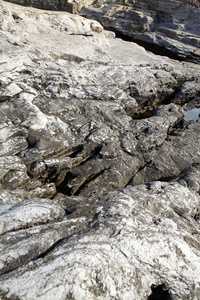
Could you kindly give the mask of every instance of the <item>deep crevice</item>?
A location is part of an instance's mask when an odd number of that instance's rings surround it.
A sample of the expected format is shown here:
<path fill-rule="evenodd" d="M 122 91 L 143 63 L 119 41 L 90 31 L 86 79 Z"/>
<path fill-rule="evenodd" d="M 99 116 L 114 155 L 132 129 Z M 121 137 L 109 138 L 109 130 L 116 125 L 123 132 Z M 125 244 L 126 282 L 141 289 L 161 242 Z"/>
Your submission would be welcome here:
<path fill-rule="evenodd" d="M 170 289 L 167 289 L 164 283 L 159 285 L 154 285 L 154 283 L 151 287 L 152 294 L 149 296 L 148 296 L 147 300 L 173 300 L 173 298 L 169 290 Z"/>
<path fill-rule="evenodd" d="M 65 195 L 70 196 L 72 195 L 71 190 L 72 190 L 68 185 L 68 183 L 72 180 L 78 176 L 75 175 L 71 173 L 73 172 L 68 171 L 70 172 L 67 172 L 63 181 L 56 187 L 57 193 L 61 193 Z"/>
<path fill-rule="evenodd" d="M 193 217 L 195 221 L 199 222 L 200 218 L 200 213 L 196 213 Z"/>
<path fill-rule="evenodd" d="M 140 111 L 129 116 L 133 119 L 140 120 L 152 117 L 154 114 L 157 108 L 158 107 L 162 104 L 158 104 L 155 108 L 149 109 L 145 110 L 147 111 L 140 112 Z"/>
<path fill-rule="evenodd" d="M 178 177 L 174 175 L 172 175 L 170 176 L 162 177 L 156 180 L 158 180 L 162 182 L 170 182 L 176 179 Z"/>
<path fill-rule="evenodd" d="M 132 42 L 134 42 L 140 46 L 142 46 L 146 50 L 153 53 L 153 54 L 163 56 L 169 57 L 171 59 L 179 61 L 192 61 L 192 63 L 194 59 L 188 55 L 187 57 L 184 57 L 173 52 L 166 48 L 167 47 L 157 45 L 157 44 L 145 42 L 146 41 L 140 41 L 142 40 L 132 38 Z"/>
<path fill-rule="evenodd" d="M 149 163 L 147 163 L 145 164 L 138 169 L 136 173 L 132 176 L 128 183 L 123 187 L 126 188 L 126 187 L 131 185 L 132 187 L 132 182 L 135 176 L 140 172 L 147 166 L 148 166 Z"/>
<path fill-rule="evenodd" d="M 107 26 L 104 26 L 106 29 L 111 31 L 115 32 L 116 38 L 119 38 L 125 41 L 133 42 L 144 48 L 145 48 L 145 50 L 149 51 L 157 55 L 169 57 L 169 58 L 180 61 L 190 61 L 194 62 L 194 58 L 191 56 L 184 57 L 173 52 L 166 48 L 167 47 L 157 45 L 152 43 L 150 43 L 136 39 L 133 37 L 127 36 L 125 35 L 121 32 L 112 27 Z"/>
<path fill-rule="evenodd" d="M 87 184 L 93 180 L 94 180 L 98 177 L 103 174 L 105 170 L 102 170 L 98 172 L 99 173 L 94 174 L 87 178 L 86 179 L 79 187 L 77 191 L 72 195 L 77 196 L 78 196 L 81 190 L 83 190 Z"/>
<path fill-rule="evenodd" d="M 73 171 L 75 168 L 80 166 L 84 164 L 88 161 L 94 159 L 101 158 L 101 156 L 100 152 L 102 148 L 102 146 L 97 146 L 90 152 L 91 156 L 90 156 L 82 161 L 78 166 L 76 166 L 67 172 L 64 179 L 56 188 L 58 193 L 62 193 L 68 196 L 77 195 L 77 190 L 74 194 L 72 191 L 73 187 L 69 187 L 68 184 L 69 183 L 78 176 L 78 174 L 74 174 Z M 84 147 L 82 146 L 78 147 L 77 147 L 71 155 L 73 157 L 74 155 L 74 157 L 78 156 L 78 154 L 82 152 Z M 95 173 L 94 175 L 90 180 L 86 179 L 82 185 L 78 188 L 79 191 L 85 182 L 85 184 L 87 183 L 99 176 L 99 171 L 96 175 Z"/>
<path fill-rule="evenodd" d="M 122 147 L 122 151 L 126 153 L 130 156 L 134 157 L 135 156 L 124 147 Z"/>
<path fill-rule="evenodd" d="M 78 154 L 80 154 L 83 150 L 84 147 L 85 146 L 81 145 L 79 146 L 73 150 L 71 154 L 69 156 L 70 158 L 74 158 L 78 156 Z"/>
<path fill-rule="evenodd" d="M 54 243 L 53 243 L 51 247 L 50 247 L 45 251 L 41 253 L 37 256 L 32 259 L 31 261 L 35 261 L 41 258 L 43 258 L 57 247 L 64 241 L 66 241 L 71 237 L 70 236 L 60 239 Z"/>
<path fill-rule="evenodd" d="M 186 120 L 182 119 L 181 120 L 177 122 L 170 127 L 169 127 L 166 140 L 169 141 L 170 141 L 170 136 L 179 136 L 180 129 L 181 130 L 187 130 L 188 128 L 188 122 Z"/>

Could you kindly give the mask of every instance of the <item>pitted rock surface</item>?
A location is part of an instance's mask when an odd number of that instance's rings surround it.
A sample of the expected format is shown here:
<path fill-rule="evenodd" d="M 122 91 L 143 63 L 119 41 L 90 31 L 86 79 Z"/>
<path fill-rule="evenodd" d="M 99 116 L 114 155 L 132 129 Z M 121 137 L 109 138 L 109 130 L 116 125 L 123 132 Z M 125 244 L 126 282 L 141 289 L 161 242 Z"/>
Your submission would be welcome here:
<path fill-rule="evenodd" d="M 0 1 L 0 205 L 0 245 L 1 250 L 0 265 L 0 299 L 139 299 L 152 299 L 158 293 L 177 299 L 200 299 L 199 272 L 200 257 L 199 227 L 200 175 L 199 171 L 200 157 L 200 121 L 186 121 L 184 108 L 199 105 L 200 67 L 198 63 L 182 62 L 164 56 L 152 54 L 137 44 L 116 38 L 113 32 L 106 30 L 96 21 L 65 12 L 44 11 Z"/>

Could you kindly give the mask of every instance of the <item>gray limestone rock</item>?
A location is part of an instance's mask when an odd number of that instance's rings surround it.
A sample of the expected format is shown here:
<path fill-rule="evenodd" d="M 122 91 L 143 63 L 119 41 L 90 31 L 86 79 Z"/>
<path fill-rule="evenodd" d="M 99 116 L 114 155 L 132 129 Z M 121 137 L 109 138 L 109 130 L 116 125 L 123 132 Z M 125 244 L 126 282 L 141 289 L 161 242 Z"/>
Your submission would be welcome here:
<path fill-rule="evenodd" d="M 83 5 L 80 11 L 80 14 L 86 17 L 97 20 L 106 28 L 115 31 L 118 35 L 135 41 L 144 46 L 151 51 L 182 60 L 193 61 L 199 61 L 200 50 L 199 46 L 200 38 L 199 34 L 200 4 L 198 0 L 197 1 L 179 0 L 164 1 L 146 0 L 147 1 L 140 0 L 138 1 L 100 1 L 92 3 L 79 2 Z"/>
<path fill-rule="evenodd" d="M 31 6 L 51 10 L 64 10 L 75 14 L 78 13 L 88 18 L 98 21 L 106 28 L 115 32 L 119 36 L 133 40 L 144 46 L 151 51 L 172 57 L 177 59 L 189 61 L 200 62 L 200 49 L 199 45 L 200 41 L 199 29 L 200 23 L 200 5 L 199 0 L 172 0 L 168 1 L 164 0 L 160 1 L 151 0 L 123 1 L 120 0 L 116 1 L 111 0 L 107 1 L 102 0 L 98 1 L 84 0 L 69 0 L 65 1 L 51 0 L 46 1 L 42 0 L 38 1 L 28 0 L 7 0 L 7 1 L 27 6 Z M 98 32 L 102 31 L 101 25 L 96 22 L 90 25 L 93 30 Z M 90 29 L 85 23 L 84 34 L 90 35 Z M 13 17 L 16 22 L 23 20 L 17 14 L 13 14 Z M 69 30 L 68 26 L 61 24 L 65 26 L 63 30 Z"/>
<path fill-rule="evenodd" d="M 77 224 L 81 216 L 88 224 L 78 235 L 75 230 L 72 236 L 61 240 L 57 245 L 53 244 L 48 251 L 42 253 L 26 264 L 8 273 L 1 276 L 1 296 L 10 299 L 15 298 L 26 299 L 51 299 L 55 297 L 59 299 L 139 299 L 147 299 L 151 292 L 150 288 L 153 284 L 156 286 L 165 285 L 174 299 L 198 299 L 200 294 L 199 275 L 199 225 L 194 217 L 198 209 L 200 197 L 177 183 L 170 184 L 165 182 L 153 182 L 147 186 L 142 185 L 108 193 L 100 198 L 88 198 L 86 202 L 80 202 L 74 212 L 69 215 L 69 222 L 63 220 L 60 224 L 56 237 L 63 237 L 62 227 L 66 228 L 66 236 L 71 229 L 72 223 Z M 24 250 L 22 244 L 29 242 L 29 234 L 33 235 L 34 240 L 37 236 L 37 226 L 35 229 L 27 230 L 26 239 L 22 230 L 14 243 L 20 242 L 20 250 Z M 41 232 L 40 241 L 46 241 L 47 235 L 52 242 L 50 235 L 54 232 L 54 228 L 60 223 L 56 223 L 52 226 L 46 226 Z M 12 267 L 12 256 L 17 260 L 22 254 L 11 248 L 9 252 L 0 259 L 7 258 Z M 24 254 L 24 260 L 27 251 L 34 251 L 33 247 L 29 247 Z M 10 236 L 2 241 L 8 245 Z"/>
<path fill-rule="evenodd" d="M 15 156 L 4 156 L 0 157 L 0 176 L 1 188 L 12 189 L 17 187 L 26 183 L 30 180 L 27 174 L 27 169 L 19 157 Z M 18 140 L 15 140 L 16 144 L 18 144 Z"/>
<path fill-rule="evenodd" d="M 19 6 L 0 0 L 0 202 L 0 299 L 59 299 L 133 299 L 142 300 L 164 295 L 173 299 L 200 299 L 199 277 L 200 263 L 199 223 L 200 217 L 199 207 L 200 121 L 187 121 L 184 116 L 187 109 L 199 106 L 199 95 L 200 65 L 189 62 L 182 62 L 148 52 L 142 47 L 134 43 L 115 38 L 114 33 L 106 30 L 96 21 L 64 12 L 55 12 Z M 183 7 L 180 1 L 170 1 L 168 8 L 165 1 L 160 1 L 157 10 L 152 8 L 153 3 L 137 1 L 134 5 L 142 5 L 137 12 L 128 4 L 99 4 L 99 11 L 103 7 L 109 13 L 105 5 L 112 6 L 116 19 L 109 18 L 120 27 L 123 22 L 119 15 L 124 8 L 124 19 L 127 15 L 134 17 L 135 29 L 144 31 L 142 36 L 153 33 L 147 30 L 155 25 L 157 11 L 162 9 L 165 18 L 172 8 L 177 8 L 177 15 Z M 82 3 L 67 2 L 68 8 L 80 10 Z M 184 47 L 181 56 L 191 52 Z M 51 9 L 55 3 L 50 1 L 47 8 Z M 143 24 L 143 29 L 137 27 L 138 22 Z M 145 12 L 149 4 L 149 15 Z M 123 26 L 127 29 L 127 21 Z M 37 6 L 42 7 L 41 1 Z"/>

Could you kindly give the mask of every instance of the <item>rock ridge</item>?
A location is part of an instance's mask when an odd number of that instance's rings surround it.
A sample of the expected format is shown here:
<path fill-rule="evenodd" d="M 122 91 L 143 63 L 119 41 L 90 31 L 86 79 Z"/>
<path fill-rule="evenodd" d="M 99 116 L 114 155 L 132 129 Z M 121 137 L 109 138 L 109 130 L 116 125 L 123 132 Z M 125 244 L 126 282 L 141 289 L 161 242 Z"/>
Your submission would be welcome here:
<path fill-rule="evenodd" d="M 200 175 L 199 169 L 200 161 L 200 120 L 186 120 L 185 111 L 200 105 L 200 67 L 198 63 L 175 60 L 151 53 L 135 43 L 116 38 L 113 32 L 107 30 L 97 21 L 66 12 L 50 11 L 21 6 L 0 0 L 0 204 L 0 296 L 2 300 L 13 299 L 55 299 L 136 299 L 141 300 L 164 296 L 176 300 L 200 299 L 199 269 L 200 231 L 199 227 Z M 170 1 L 169 11 L 176 1 Z"/>
<path fill-rule="evenodd" d="M 199 0 L 192 1 L 188 0 L 155 1 L 150 0 L 146 1 L 141 0 L 133 1 L 106 1 L 102 0 L 94 1 L 89 0 L 87 1 L 83 0 L 76 1 L 72 0 L 62 1 L 53 0 L 49 1 L 15 0 L 7 0 L 15 3 L 40 8 L 54 10 L 61 10 L 79 14 L 88 18 L 96 20 L 102 24 L 106 29 L 114 31 L 118 37 L 131 40 L 135 42 L 156 54 L 164 55 L 174 59 L 190 61 L 195 63 L 199 63 L 200 49 L 199 50 L 200 39 L 199 32 L 200 8 L 200 4 Z"/>

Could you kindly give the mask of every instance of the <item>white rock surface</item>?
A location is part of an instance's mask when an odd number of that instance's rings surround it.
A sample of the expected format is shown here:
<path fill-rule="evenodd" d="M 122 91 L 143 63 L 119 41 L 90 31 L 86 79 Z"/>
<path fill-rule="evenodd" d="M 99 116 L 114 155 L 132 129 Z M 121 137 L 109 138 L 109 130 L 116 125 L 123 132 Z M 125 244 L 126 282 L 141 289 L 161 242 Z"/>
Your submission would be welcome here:
<path fill-rule="evenodd" d="M 93 220 L 88 223 L 89 227 L 84 232 L 65 241 L 44 257 L 31 262 L 27 265 L 1 277 L 1 288 L 6 294 L 8 298 L 17 297 L 21 299 L 51 299 L 55 297 L 61 299 L 145 299 L 151 294 L 149 287 L 153 284 L 157 285 L 165 283 L 174 299 L 198 299 L 200 294 L 199 278 L 200 262 L 199 257 L 198 224 L 193 218 L 199 205 L 200 197 L 192 193 L 186 188 L 182 187 L 178 184 L 170 184 L 163 182 L 155 182 L 146 186 L 142 185 L 110 193 L 98 199 L 87 199 L 93 209 Z M 85 214 L 80 209 L 79 214 Z"/>
<path fill-rule="evenodd" d="M 11 208 L 0 215 L 0 234 L 2 234 L 11 231 L 22 229 L 27 227 L 31 227 L 35 225 L 48 222 L 61 217 L 65 214 L 64 210 L 56 206 L 51 200 L 47 199 L 41 199 L 33 198 L 33 199 L 25 201 L 18 205 Z"/>
<path fill-rule="evenodd" d="M 98 22 L 64 12 L 55 12 L 23 7 L 0 1 L 0 177 L 0 253 L 0 296 L 2 300 L 28 299 L 124 299 L 149 300 L 163 298 L 177 300 L 200 299 L 199 274 L 200 266 L 199 243 L 200 131 L 200 122 L 185 122 L 182 104 L 191 105 L 199 103 L 199 80 L 200 68 L 198 64 L 185 63 L 150 53 L 138 45 L 115 38 L 112 32 L 105 31 Z M 141 11 L 139 19 L 146 19 Z M 151 23 L 151 17 L 145 21 Z"/>

